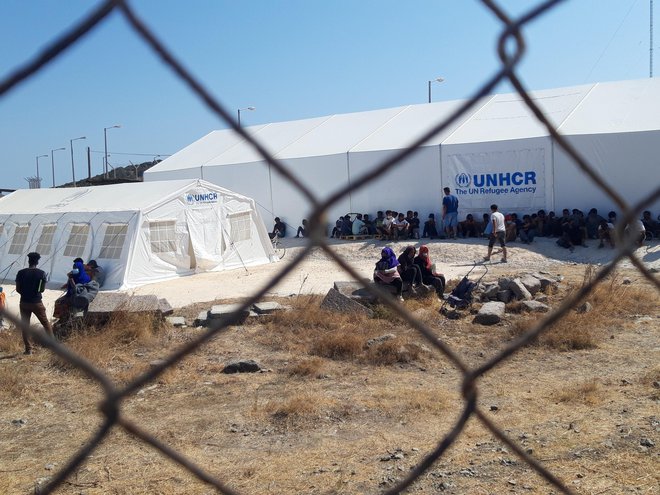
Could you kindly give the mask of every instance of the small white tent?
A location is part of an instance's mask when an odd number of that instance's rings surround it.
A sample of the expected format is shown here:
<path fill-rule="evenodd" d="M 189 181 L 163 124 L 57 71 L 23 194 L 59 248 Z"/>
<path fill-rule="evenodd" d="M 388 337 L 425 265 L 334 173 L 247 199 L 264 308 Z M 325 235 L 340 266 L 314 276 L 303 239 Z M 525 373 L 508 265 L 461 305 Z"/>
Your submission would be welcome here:
<path fill-rule="evenodd" d="M 526 106 L 517 93 L 485 96 L 393 169 L 343 198 L 328 212 L 330 221 L 347 212 L 373 213 L 384 209 L 417 210 L 423 215 L 440 210 L 443 186 L 449 186 L 458 196 L 460 215 L 488 212 L 490 203 L 498 203 L 503 211 L 529 212 L 578 208 L 586 210 L 596 206 L 602 214 L 616 206 L 568 157 Z M 530 94 L 550 120 L 612 187 L 633 204 L 651 192 L 660 181 L 660 78 L 631 81 L 622 81 L 536 91 Z M 245 129 L 299 178 L 321 199 L 352 183 L 381 163 L 409 146 L 423 134 L 447 119 L 464 101 L 448 101 L 254 126 Z M 309 202 L 285 180 L 231 129 L 214 131 L 145 172 L 146 182 L 188 177 L 198 177 L 218 183 L 254 198 L 265 217 L 277 215 L 295 227 L 308 212 Z"/>
<path fill-rule="evenodd" d="M 188 179 L 145 183 L 136 183 L 77 188 L 19 190 L 0 199 L 0 280 L 14 280 L 17 271 L 25 266 L 27 253 L 33 251 L 41 253 L 40 268 L 49 273 L 51 282 L 64 283 L 74 258 L 95 259 L 106 272 L 105 289 L 123 289 L 203 271 L 216 271 L 268 263 L 275 259 L 267 231 L 252 199 L 205 181 Z"/>

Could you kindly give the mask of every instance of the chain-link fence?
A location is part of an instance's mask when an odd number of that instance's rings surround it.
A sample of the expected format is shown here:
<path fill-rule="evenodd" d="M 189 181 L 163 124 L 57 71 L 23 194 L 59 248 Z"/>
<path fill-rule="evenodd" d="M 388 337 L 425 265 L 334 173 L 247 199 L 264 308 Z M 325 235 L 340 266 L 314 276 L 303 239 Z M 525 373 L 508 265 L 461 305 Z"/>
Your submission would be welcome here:
<path fill-rule="evenodd" d="M 660 186 L 636 204 L 629 204 L 599 175 L 557 131 L 529 95 L 516 74 L 516 68 L 525 50 L 525 43 L 521 34 L 523 26 L 554 8 L 561 0 L 545 1 L 517 19 L 511 19 L 495 1 L 482 0 L 482 5 L 502 22 L 502 32 L 497 46 L 501 64 L 499 70 L 483 83 L 480 89 L 448 118 L 431 127 L 409 147 L 397 153 L 325 200 L 317 198 L 305 184 L 267 151 L 258 140 L 238 125 L 228 110 L 217 102 L 213 97 L 164 46 L 126 2 L 119 0 L 109 0 L 49 46 L 40 54 L 0 82 L 0 98 L 32 77 L 95 29 L 112 11 L 118 11 L 144 41 L 204 103 L 255 149 L 258 154 L 305 197 L 312 212 L 309 224 L 310 242 L 290 264 L 283 268 L 268 283 L 240 305 L 236 315 L 257 302 L 282 280 L 287 272 L 302 262 L 315 247 L 320 247 L 344 270 L 359 281 L 361 276 L 327 244 L 325 233 L 325 212 L 338 201 L 361 188 L 380 175 L 397 167 L 418 148 L 449 126 L 505 79 L 510 82 L 539 121 L 545 126 L 557 145 L 561 146 L 573 159 L 578 169 L 589 177 L 623 212 L 619 230 L 638 217 L 639 213 L 660 198 Z M 660 291 L 660 283 L 633 254 L 634 240 L 629 238 L 618 246 L 613 261 L 601 269 L 592 281 L 563 301 L 561 305 L 499 353 L 477 368 L 471 368 L 456 352 L 402 306 L 390 301 L 384 301 L 389 307 L 453 363 L 462 372 L 462 394 L 464 401 L 462 413 L 450 430 L 431 452 L 398 484 L 384 493 L 390 494 L 399 493 L 413 483 L 458 439 L 471 416 L 479 421 L 548 482 L 563 493 L 573 493 L 561 480 L 523 450 L 513 441 L 477 407 L 478 378 L 536 339 L 582 300 L 626 258 Z M 122 414 L 121 402 L 226 329 L 226 325 L 216 325 L 122 388 L 116 387 L 104 373 L 66 347 L 29 328 L 25 329 L 33 339 L 76 367 L 101 386 L 106 396 L 99 406 L 105 418 L 97 432 L 52 479 L 41 493 L 50 493 L 66 480 L 100 444 L 113 428 L 122 428 L 182 466 L 198 478 L 226 494 L 237 493 L 225 484 L 183 455 L 151 435 Z M 21 327 L 20 322 L 9 316 L 16 326 Z M 621 230 L 619 238 L 625 238 Z"/>

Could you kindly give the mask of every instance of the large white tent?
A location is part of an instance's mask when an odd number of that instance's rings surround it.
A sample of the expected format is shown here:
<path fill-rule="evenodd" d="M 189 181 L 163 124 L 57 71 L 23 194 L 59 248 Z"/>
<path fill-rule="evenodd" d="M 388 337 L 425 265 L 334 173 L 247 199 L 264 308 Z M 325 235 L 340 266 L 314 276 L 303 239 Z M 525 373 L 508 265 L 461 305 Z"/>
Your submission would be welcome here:
<path fill-rule="evenodd" d="M 49 273 L 51 282 L 65 283 L 74 258 L 95 259 L 106 272 L 105 289 L 122 289 L 202 271 L 217 271 L 267 263 L 274 261 L 274 253 L 264 224 L 252 199 L 199 179 L 179 180 L 73 188 L 19 190 L 0 199 L 0 280 L 14 280 L 17 271 L 26 266 L 26 254 L 34 250 L 41 254 L 40 268 Z"/>
<path fill-rule="evenodd" d="M 490 204 L 498 203 L 503 211 L 520 213 L 569 208 L 609 210 L 616 207 L 577 167 L 573 161 L 554 141 L 517 94 L 502 94 L 485 97 L 392 170 L 344 198 L 329 211 L 330 220 L 348 212 L 374 213 L 383 209 L 418 210 L 422 216 L 440 210 L 442 187 L 449 186 L 458 197 L 461 214 L 487 212 Z M 640 80 L 593 84 L 532 92 L 531 96 L 558 129 L 605 179 L 631 203 L 651 192 L 660 182 L 660 79 Z M 464 101 L 450 101 L 254 126 L 245 129 L 306 184 L 321 199 L 361 177 L 380 163 L 406 148 L 424 133 L 448 118 Z M 232 129 L 214 131 L 145 172 L 145 180 L 152 181 L 175 178 L 201 177 L 253 197 L 266 217 L 278 216 L 294 227 L 308 211 L 308 202 L 242 139 Z"/>

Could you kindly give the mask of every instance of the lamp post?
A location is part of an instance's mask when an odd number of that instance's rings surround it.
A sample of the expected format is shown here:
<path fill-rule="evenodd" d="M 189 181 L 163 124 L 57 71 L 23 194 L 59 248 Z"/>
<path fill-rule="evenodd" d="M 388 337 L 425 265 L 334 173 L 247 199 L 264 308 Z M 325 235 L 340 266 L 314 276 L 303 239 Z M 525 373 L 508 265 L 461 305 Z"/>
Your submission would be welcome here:
<path fill-rule="evenodd" d="M 431 86 L 433 82 L 443 83 L 444 79 L 443 77 L 439 77 L 431 81 L 430 79 L 428 82 L 428 103 L 431 103 L 432 101 L 432 93 Z"/>
<path fill-rule="evenodd" d="M 108 127 L 104 127 L 104 146 L 105 150 L 104 155 L 104 168 L 103 172 L 104 174 L 104 178 L 107 178 L 107 174 L 108 172 L 107 167 L 108 165 L 107 160 L 108 156 L 107 145 L 107 130 L 110 129 L 119 128 L 122 126 L 120 125 L 115 125 Z"/>
<path fill-rule="evenodd" d="M 242 109 L 239 108 L 237 112 L 238 114 L 238 126 L 241 127 L 241 111 L 246 111 L 244 110 L 253 111 L 257 109 L 253 106 L 250 106 Z"/>
<path fill-rule="evenodd" d="M 54 158 L 53 153 L 56 151 L 65 150 L 64 146 L 63 148 L 52 149 L 50 153 L 51 158 L 52 178 L 52 187 L 55 188 L 55 175 Z"/>
<path fill-rule="evenodd" d="M 49 156 L 44 154 L 45 155 L 40 155 L 36 156 L 36 165 L 37 177 L 36 175 L 37 183 L 37 188 L 40 188 L 41 182 L 41 180 L 39 170 L 39 160 L 40 158 L 45 157 L 47 158 Z"/>
<path fill-rule="evenodd" d="M 70 140 L 71 160 L 72 167 L 72 171 L 73 187 L 76 187 L 75 172 L 74 158 L 73 145 L 73 141 L 87 139 L 85 138 L 87 137 L 84 136 L 76 138 Z"/>

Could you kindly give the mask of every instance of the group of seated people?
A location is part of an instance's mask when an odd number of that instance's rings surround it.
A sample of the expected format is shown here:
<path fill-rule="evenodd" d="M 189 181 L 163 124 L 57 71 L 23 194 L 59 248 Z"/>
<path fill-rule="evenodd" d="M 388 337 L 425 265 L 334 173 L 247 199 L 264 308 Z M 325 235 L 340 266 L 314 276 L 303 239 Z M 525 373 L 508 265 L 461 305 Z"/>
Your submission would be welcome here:
<path fill-rule="evenodd" d="M 426 291 L 434 289 L 438 298 L 442 299 L 446 282 L 444 275 L 438 272 L 430 257 L 428 246 L 422 245 L 419 249 L 419 254 L 414 246 L 410 245 L 397 257 L 393 250 L 389 247 L 382 248 L 381 259 L 376 262 L 373 278 L 374 283 L 393 286 L 396 291 L 396 297 L 403 302 L 402 291 L 406 283 L 412 295 L 422 288 Z"/>
<path fill-rule="evenodd" d="M 529 244 L 537 237 L 558 237 L 558 244 L 570 249 L 577 245 L 586 245 L 585 241 L 589 239 L 599 240 L 599 247 L 614 246 L 617 216 L 614 211 L 609 212 L 607 219 L 601 216 L 595 207 L 586 214 L 578 209 L 563 209 L 561 215 L 556 215 L 554 211 L 547 213 L 542 209 L 535 213 L 520 216 L 516 213 L 505 214 L 506 242 L 513 242 L 519 239 L 523 244 Z M 422 224 L 416 211 L 408 210 L 406 214 L 392 210 L 378 211 L 374 220 L 367 214 L 344 215 L 337 220 L 329 236 L 337 239 L 348 236 L 377 235 L 384 239 L 393 241 L 426 238 L 442 238 L 446 236 L 441 222 L 437 223 L 433 213 L 429 214 L 427 220 Z M 463 238 L 488 237 L 492 232 L 492 224 L 489 213 L 484 213 L 478 222 L 470 212 L 457 226 L 457 236 Z M 654 237 L 660 237 L 660 221 L 654 220 L 650 211 L 645 210 L 641 219 L 627 226 L 627 231 L 633 236 L 640 247 L 649 232 Z M 306 237 L 308 233 L 308 221 L 303 218 L 302 225 L 298 229 L 296 237 Z M 275 231 L 282 237 L 286 226 L 276 218 Z"/>
<path fill-rule="evenodd" d="M 59 318 L 63 318 L 67 316 L 72 309 L 79 310 L 86 310 L 89 305 L 97 295 L 105 280 L 105 273 L 95 260 L 90 260 L 86 265 L 82 258 L 74 258 L 72 270 L 67 273 L 67 283 L 60 288 L 67 292 L 55 301 L 54 317 Z"/>

